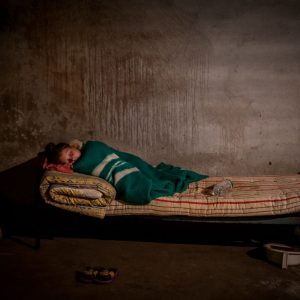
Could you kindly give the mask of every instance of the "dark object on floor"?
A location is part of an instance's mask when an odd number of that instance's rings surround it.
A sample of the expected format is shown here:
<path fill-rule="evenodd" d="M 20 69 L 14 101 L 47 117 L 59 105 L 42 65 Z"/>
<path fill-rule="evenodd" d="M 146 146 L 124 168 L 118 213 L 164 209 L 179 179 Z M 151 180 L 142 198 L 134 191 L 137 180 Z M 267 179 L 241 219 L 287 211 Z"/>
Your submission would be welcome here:
<path fill-rule="evenodd" d="M 119 273 L 118 269 L 114 268 L 94 267 L 87 267 L 86 270 L 82 271 L 77 271 L 76 274 L 76 279 L 78 282 L 89 283 L 101 284 L 112 283 L 119 274 Z"/>

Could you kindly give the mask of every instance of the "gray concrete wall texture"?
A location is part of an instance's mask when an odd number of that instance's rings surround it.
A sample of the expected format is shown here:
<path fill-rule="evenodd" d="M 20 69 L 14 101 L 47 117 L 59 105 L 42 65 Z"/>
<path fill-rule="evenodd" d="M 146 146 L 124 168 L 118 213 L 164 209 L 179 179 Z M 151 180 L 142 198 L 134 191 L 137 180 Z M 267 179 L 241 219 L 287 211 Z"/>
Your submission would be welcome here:
<path fill-rule="evenodd" d="M 49 142 L 67 141 L 73 138 L 101 140 L 121 150 L 132 152 L 154 164 L 162 161 L 212 175 L 248 175 L 296 173 L 300 171 L 300 1 L 294 0 L 229 0 L 181 0 L 149 1 L 87 0 L 83 1 L 49 0 L 1 1 L 0 8 L 1 13 L 0 138 L 0 169 L 4 170 L 32 158 Z"/>

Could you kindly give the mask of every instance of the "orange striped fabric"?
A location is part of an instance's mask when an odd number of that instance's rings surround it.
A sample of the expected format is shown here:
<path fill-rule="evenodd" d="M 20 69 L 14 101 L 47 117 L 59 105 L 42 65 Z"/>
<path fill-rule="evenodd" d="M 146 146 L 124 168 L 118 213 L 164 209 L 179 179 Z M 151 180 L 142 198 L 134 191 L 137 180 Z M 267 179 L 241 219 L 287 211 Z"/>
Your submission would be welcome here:
<path fill-rule="evenodd" d="M 267 216 L 288 214 L 300 212 L 300 175 L 293 175 L 281 176 L 263 176 L 241 177 L 236 176 L 228 177 L 211 177 L 197 182 L 191 183 L 186 191 L 169 197 L 162 197 L 152 200 L 151 204 L 143 205 L 132 205 L 123 203 L 117 200 L 113 200 L 106 208 L 105 216 L 136 215 L 182 216 L 205 217 L 229 217 L 252 216 Z M 204 194 L 205 189 L 225 179 L 226 178 L 230 179 L 233 183 L 234 188 L 224 196 L 213 196 Z"/>

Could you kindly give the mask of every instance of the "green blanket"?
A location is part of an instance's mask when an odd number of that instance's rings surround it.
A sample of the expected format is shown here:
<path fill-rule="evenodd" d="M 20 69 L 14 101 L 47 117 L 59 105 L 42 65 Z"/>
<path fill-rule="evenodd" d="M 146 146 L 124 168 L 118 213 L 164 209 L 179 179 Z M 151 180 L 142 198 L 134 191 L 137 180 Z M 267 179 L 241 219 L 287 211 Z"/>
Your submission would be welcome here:
<path fill-rule="evenodd" d="M 155 167 L 152 166 L 140 158 L 132 154 L 119 151 L 99 141 L 87 141 L 82 148 L 82 154 L 79 160 L 74 164 L 74 171 L 80 173 L 97 176 L 106 180 L 116 188 L 117 194 L 117 198 L 132 204 L 147 204 L 153 199 L 163 196 L 170 196 L 177 192 L 183 192 L 188 187 L 189 183 L 209 177 L 189 170 L 184 170 L 179 167 L 176 167 L 162 163 Z"/>

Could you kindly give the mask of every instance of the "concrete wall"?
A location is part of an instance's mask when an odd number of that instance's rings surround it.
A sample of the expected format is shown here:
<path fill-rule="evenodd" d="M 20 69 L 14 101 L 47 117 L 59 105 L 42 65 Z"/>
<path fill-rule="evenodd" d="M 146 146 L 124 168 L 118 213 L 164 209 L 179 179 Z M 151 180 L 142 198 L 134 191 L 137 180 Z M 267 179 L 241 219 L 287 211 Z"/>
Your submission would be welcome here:
<path fill-rule="evenodd" d="M 0 169 L 3 170 L 32 158 L 50 141 L 67 141 L 73 138 L 102 140 L 119 149 L 132 152 L 152 163 L 166 162 L 212 175 L 242 175 L 295 173 L 300 171 L 300 73 L 300 2 L 285 0 L 241 1 L 205 0 L 139 0 L 90 0 L 74 1 L 54 0 L 44 1 L 1 1 L 1 16 L 0 138 Z"/>

